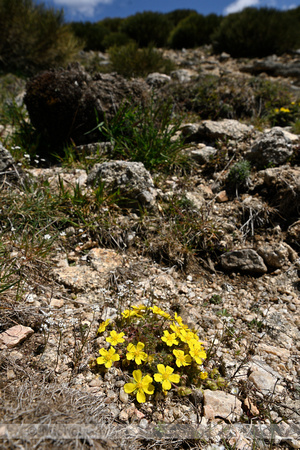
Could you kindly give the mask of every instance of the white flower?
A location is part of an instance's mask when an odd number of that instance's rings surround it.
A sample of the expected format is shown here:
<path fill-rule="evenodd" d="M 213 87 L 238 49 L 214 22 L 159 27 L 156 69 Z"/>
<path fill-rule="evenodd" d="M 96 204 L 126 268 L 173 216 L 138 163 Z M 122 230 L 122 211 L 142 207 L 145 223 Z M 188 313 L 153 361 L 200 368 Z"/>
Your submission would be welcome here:
<path fill-rule="evenodd" d="M 47 235 L 44 235 L 43 239 L 44 237 L 44 240 L 50 240 L 51 239 L 51 235 L 49 234 L 45 234 Z"/>

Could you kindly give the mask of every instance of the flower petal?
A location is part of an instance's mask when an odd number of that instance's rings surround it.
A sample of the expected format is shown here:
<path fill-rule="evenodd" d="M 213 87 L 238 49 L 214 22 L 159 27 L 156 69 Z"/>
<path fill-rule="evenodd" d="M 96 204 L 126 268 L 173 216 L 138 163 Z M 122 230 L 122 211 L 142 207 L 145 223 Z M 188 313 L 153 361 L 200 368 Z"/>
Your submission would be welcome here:
<path fill-rule="evenodd" d="M 165 373 L 165 368 L 163 364 L 158 364 L 157 367 L 158 371 L 163 374 Z"/>
<path fill-rule="evenodd" d="M 136 388 L 136 384 L 132 383 L 127 383 L 124 385 L 124 389 L 125 393 L 132 393 Z"/>
<path fill-rule="evenodd" d="M 155 375 L 154 373 L 154 380 L 157 382 L 162 382 L 163 379 L 161 374 L 160 373 L 156 373 Z"/>
<path fill-rule="evenodd" d="M 147 385 L 149 386 L 143 388 L 144 392 L 150 395 L 152 395 L 154 393 L 155 387 L 151 384 Z"/>
<path fill-rule="evenodd" d="M 144 403 L 146 400 L 145 394 L 142 389 L 139 389 L 137 393 L 137 396 L 136 397 L 138 402 L 140 403 Z"/>
<path fill-rule="evenodd" d="M 171 388 L 171 384 L 169 380 L 165 380 L 162 382 L 162 386 L 163 390 L 170 390 Z"/>
<path fill-rule="evenodd" d="M 138 384 L 141 380 L 142 378 L 142 372 L 139 370 L 134 370 L 133 373 L 133 377 Z"/>

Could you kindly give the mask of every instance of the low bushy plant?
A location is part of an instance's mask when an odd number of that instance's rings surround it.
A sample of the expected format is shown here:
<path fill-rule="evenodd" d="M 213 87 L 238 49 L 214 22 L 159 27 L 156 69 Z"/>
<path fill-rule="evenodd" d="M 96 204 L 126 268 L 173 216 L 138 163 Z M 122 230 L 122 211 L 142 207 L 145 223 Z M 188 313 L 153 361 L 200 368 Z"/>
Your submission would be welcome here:
<path fill-rule="evenodd" d="M 108 319 L 100 324 L 98 332 L 103 338 L 104 346 L 99 350 L 100 356 L 91 362 L 91 367 L 98 370 L 110 369 L 113 365 L 117 365 L 127 372 L 131 372 L 133 377 L 132 381 L 124 385 L 124 391 L 135 396 L 138 403 L 144 403 L 148 397 L 155 394 L 157 399 L 161 392 L 165 397 L 172 388 L 180 395 L 190 395 L 192 386 L 201 387 L 212 385 L 216 389 L 226 384 L 223 378 L 215 375 L 217 371 L 212 370 L 210 376 L 204 368 L 204 364 L 207 357 L 205 350 L 196 330 L 192 330 L 183 322 L 181 317 L 176 313 L 172 316 L 157 306 L 148 306 L 141 304 L 129 308 L 120 313 L 114 321 Z"/>
<path fill-rule="evenodd" d="M 245 160 L 242 160 L 234 164 L 229 173 L 226 180 L 226 189 L 230 192 L 236 192 L 240 191 L 244 189 L 248 186 L 249 178 L 251 171 L 251 165 L 249 161 Z"/>
<path fill-rule="evenodd" d="M 297 122 L 300 118 L 300 103 L 294 101 L 289 104 L 290 105 L 278 107 L 273 109 L 269 116 L 269 120 L 271 121 L 272 126 L 288 126 L 292 125 Z"/>
<path fill-rule="evenodd" d="M 174 63 L 163 57 L 161 53 L 152 46 L 144 48 L 138 48 L 138 44 L 131 42 L 126 45 L 121 47 L 115 46 L 109 49 L 109 53 L 112 70 L 128 78 L 132 77 L 145 76 L 152 72 L 170 73 L 170 71 L 174 69 Z"/>
<path fill-rule="evenodd" d="M 68 26 L 64 24 L 63 12 L 56 10 L 47 8 L 42 4 L 37 5 L 31 0 L 0 0 L 0 26 L 1 30 L 0 41 L 0 69 L 7 71 L 15 71 L 21 73 L 30 74 L 43 69 L 64 64 L 73 58 L 78 52 L 81 47 L 79 41 L 75 37 Z"/>

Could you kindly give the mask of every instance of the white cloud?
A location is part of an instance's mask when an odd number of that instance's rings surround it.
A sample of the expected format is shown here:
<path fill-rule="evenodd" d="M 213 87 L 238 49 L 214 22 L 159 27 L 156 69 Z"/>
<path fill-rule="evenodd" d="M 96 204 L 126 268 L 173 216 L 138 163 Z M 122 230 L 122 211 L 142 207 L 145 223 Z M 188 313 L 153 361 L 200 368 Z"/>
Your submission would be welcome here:
<path fill-rule="evenodd" d="M 227 15 L 225 14 L 235 13 L 240 11 L 247 7 L 251 7 L 258 6 L 260 2 L 260 0 L 237 0 L 227 6 L 224 10 L 224 14 Z"/>
<path fill-rule="evenodd" d="M 99 5 L 111 4 L 114 0 L 54 0 L 54 2 L 57 6 L 62 7 L 74 16 L 80 14 L 86 17 L 91 17 L 94 15 L 96 7 Z"/>
<path fill-rule="evenodd" d="M 284 10 L 289 10 L 297 8 L 297 5 L 296 4 L 293 4 L 289 5 L 283 5 L 282 8 Z"/>

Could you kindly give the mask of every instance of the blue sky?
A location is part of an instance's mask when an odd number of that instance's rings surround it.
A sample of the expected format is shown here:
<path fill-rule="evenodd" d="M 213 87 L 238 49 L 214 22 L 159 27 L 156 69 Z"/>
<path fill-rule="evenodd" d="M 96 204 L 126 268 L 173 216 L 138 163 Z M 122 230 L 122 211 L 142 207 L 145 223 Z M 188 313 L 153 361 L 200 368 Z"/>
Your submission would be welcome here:
<path fill-rule="evenodd" d="M 127 17 L 136 13 L 146 11 L 168 12 L 177 9 L 193 9 L 205 15 L 212 13 L 220 15 L 227 15 L 227 14 L 240 11 L 246 7 L 259 7 L 263 6 L 272 7 L 281 10 L 291 9 L 300 6 L 300 0 L 212 0 L 208 1 L 200 0 L 107 0 L 36 0 L 36 3 L 43 3 L 48 6 L 64 9 L 66 21 L 90 21 L 92 22 L 104 19 L 106 17 Z"/>

